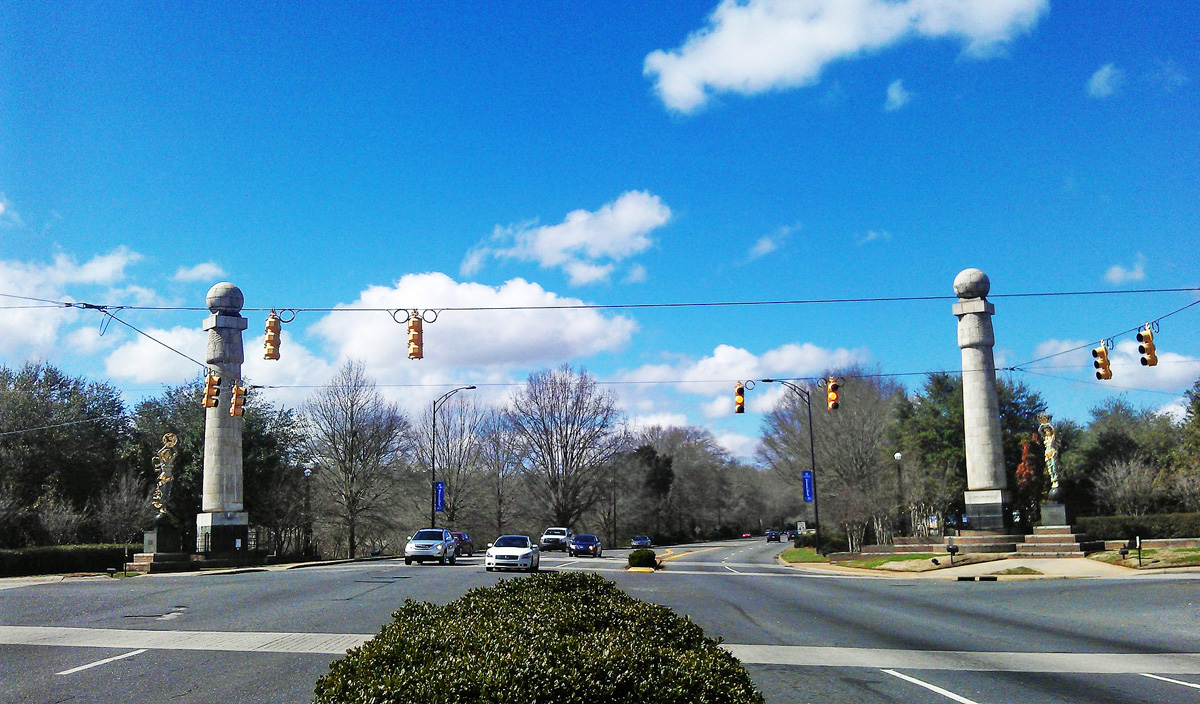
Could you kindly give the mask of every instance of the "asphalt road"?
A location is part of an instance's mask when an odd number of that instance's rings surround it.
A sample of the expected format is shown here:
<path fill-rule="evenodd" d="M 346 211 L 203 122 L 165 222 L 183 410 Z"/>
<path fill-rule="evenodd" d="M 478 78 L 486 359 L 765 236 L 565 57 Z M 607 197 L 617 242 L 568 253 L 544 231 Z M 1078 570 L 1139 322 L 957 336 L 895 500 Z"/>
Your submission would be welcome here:
<path fill-rule="evenodd" d="M 659 550 L 667 569 L 653 575 L 623 572 L 625 551 L 609 551 L 602 560 L 545 555 L 542 569 L 597 570 L 637 598 L 664 604 L 698 622 L 742 660 L 769 702 L 1165 702 L 1200 701 L 1200 575 L 1128 579 L 973 582 L 849 577 L 776 566 L 772 559 L 781 546 L 758 539 Z M 374 634 L 406 597 L 445 604 L 471 588 L 512 577 L 483 572 L 481 556 L 450 566 L 414 565 L 388 560 L 254 573 L 151 576 L 125 580 L 91 579 L 0 589 L 0 702 L 158 701 L 286 702 L 311 700 L 313 684 L 340 652 Z"/>

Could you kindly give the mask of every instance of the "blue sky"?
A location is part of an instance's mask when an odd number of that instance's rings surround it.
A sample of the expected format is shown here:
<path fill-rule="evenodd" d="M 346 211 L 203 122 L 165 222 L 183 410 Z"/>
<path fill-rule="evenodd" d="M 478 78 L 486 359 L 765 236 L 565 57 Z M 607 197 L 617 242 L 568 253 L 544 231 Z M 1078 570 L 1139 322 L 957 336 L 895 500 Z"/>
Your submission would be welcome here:
<path fill-rule="evenodd" d="M 1060 2 L 1041 0 L 761 0 L 747 3 L 680 2 L 650 13 L 636 6 L 524 3 L 512 8 L 378 2 L 316 9 L 224 2 L 170 6 L 4 3 L 0 17 L 0 294 L 117 305 L 198 307 L 215 281 L 234 281 L 253 308 L 450 307 L 778 300 L 951 295 L 954 275 L 970 266 L 989 273 L 993 294 L 1196 287 L 1200 178 L 1200 11 L 1191 3 Z M 385 313 L 302 313 L 286 327 L 280 362 L 261 361 L 262 313 L 249 311 L 246 376 L 279 403 L 296 406 L 348 358 L 362 359 L 390 396 L 416 412 L 452 384 L 480 383 L 480 399 L 500 403 L 531 370 L 570 361 L 606 381 L 678 382 L 611 386 L 635 422 L 703 424 L 743 457 L 752 453 L 761 417 L 781 392 L 759 386 L 744 416 L 730 414 L 734 379 L 817 375 L 830 365 L 856 361 L 889 373 L 960 368 L 950 300 L 913 302 L 754 307 L 444 313 L 425 330 L 426 359 L 406 360 L 403 329 Z M 100 315 L 87 310 L 0 309 L 0 365 L 39 359 L 118 386 L 133 401 L 195 377 L 198 366 L 114 324 L 100 336 Z M 1043 361 L 1035 374 L 1015 374 L 1047 398 L 1055 416 L 1081 419 L 1107 395 L 1122 394 L 1135 405 L 1171 409 L 1200 373 L 1198 305 L 1161 322 L 1159 368 L 1141 369 L 1130 334 L 1115 340 L 1113 381 L 1095 383 L 1087 351 Z M 1086 297 L 995 299 L 998 363 L 1007 366 L 1122 332 L 1199 299 L 1188 292 Z M 202 311 L 125 311 L 121 318 L 196 358 L 203 357 Z"/>

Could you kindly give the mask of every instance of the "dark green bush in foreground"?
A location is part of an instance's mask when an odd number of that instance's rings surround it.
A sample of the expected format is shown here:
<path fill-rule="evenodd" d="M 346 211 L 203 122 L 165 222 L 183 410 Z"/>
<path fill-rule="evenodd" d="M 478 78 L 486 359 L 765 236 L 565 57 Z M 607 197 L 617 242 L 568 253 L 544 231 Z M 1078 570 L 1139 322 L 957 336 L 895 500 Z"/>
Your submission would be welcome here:
<path fill-rule="evenodd" d="M 1080 532 L 1086 532 L 1091 540 L 1131 540 L 1139 535 L 1143 539 L 1166 538 L 1200 538 L 1200 513 L 1181 513 L 1179 514 L 1160 514 L 1137 516 L 1114 516 L 1080 517 L 1074 523 Z"/>
<path fill-rule="evenodd" d="M 330 665 L 330 673 L 316 682 L 316 702 L 445 704 L 465 702 L 487 702 L 491 704 L 672 704 L 763 702 L 743 667 L 689 620 L 675 616 L 668 608 L 635 600 L 598 575 L 559 573 L 504 580 L 494 587 L 474 589 L 444 607 L 408 600 L 376 637 Z"/>
<path fill-rule="evenodd" d="M 121 569 L 125 560 L 127 546 L 131 554 L 142 549 L 142 545 L 101 544 L 97 545 L 69 545 L 0 550 L 0 576 L 4 577 L 79 572 L 102 572 L 111 567 Z"/>
<path fill-rule="evenodd" d="M 640 567 L 657 568 L 658 565 L 655 551 L 651 549 L 641 548 L 631 552 L 628 557 L 628 567 Z"/>

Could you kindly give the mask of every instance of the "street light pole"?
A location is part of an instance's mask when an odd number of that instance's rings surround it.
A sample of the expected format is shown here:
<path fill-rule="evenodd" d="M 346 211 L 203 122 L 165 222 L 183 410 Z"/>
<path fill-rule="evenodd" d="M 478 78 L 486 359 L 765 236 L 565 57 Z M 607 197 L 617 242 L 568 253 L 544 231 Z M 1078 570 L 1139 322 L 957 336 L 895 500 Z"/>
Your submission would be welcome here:
<path fill-rule="evenodd" d="M 902 453 L 896 452 L 893 457 L 896 461 L 897 473 L 897 489 L 898 525 L 899 534 L 903 534 L 905 522 L 905 509 L 903 495 L 902 464 L 901 465 Z"/>
<path fill-rule="evenodd" d="M 476 385 L 470 385 L 450 390 L 434 401 L 432 405 L 432 432 L 431 455 L 431 514 L 430 527 L 436 527 L 436 431 L 437 427 L 436 420 L 437 411 L 449 397 L 460 391 L 477 389 Z"/>
<path fill-rule="evenodd" d="M 305 557 L 311 557 L 312 553 L 312 530 L 313 526 L 311 512 L 311 478 L 312 472 L 311 468 L 305 468 L 303 472 L 305 487 L 305 499 L 304 503 L 305 523 L 305 537 L 303 553 Z"/>
<path fill-rule="evenodd" d="M 809 391 L 789 381 L 774 379 L 762 379 L 763 383 L 780 383 L 795 393 L 805 402 L 808 416 L 808 427 L 810 439 L 810 466 L 813 478 L 813 495 L 815 531 L 815 550 L 819 556 L 821 553 L 821 524 L 819 518 L 819 502 L 817 496 L 817 480 L 815 468 L 815 446 L 812 421 L 811 398 Z"/>

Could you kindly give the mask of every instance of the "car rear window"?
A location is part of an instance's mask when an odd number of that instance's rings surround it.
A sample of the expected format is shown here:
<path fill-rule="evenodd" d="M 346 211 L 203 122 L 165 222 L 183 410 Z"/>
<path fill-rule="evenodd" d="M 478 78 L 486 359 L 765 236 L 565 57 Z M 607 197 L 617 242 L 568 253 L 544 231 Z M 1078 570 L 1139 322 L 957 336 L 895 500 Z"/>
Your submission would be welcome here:
<path fill-rule="evenodd" d="M 443 539 L 444 535 L 442 531 L 432 530 L 420 530 L 413 536 L 413 540 L 430 540 L 439 541 Z"/>
<path fill-rule="evenodd" d="M 546 531 L 546 535 L 554 535 L 559 536 L 564 535 L 568 532 L 564 529 L 549 529 Z"/>

